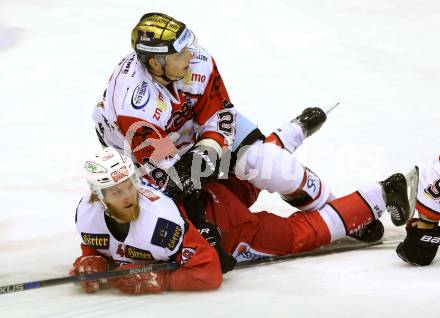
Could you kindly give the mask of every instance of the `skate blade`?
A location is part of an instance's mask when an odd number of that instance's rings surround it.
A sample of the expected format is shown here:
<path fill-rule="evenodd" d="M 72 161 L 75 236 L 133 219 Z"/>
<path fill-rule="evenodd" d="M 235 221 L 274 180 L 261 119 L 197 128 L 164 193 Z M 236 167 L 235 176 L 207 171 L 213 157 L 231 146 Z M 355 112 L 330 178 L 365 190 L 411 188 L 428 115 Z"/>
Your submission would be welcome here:
<path fill-rule="evenodd" d="M 410 208 L 409 219 L 410 219 L 414 216 L 416 204 L 416 200 L 418 191 L 419 181 L 419 170 L 418 166 L 414 166 L 405 176 L 407 183 L 408 198 L 410 206 Z"/>

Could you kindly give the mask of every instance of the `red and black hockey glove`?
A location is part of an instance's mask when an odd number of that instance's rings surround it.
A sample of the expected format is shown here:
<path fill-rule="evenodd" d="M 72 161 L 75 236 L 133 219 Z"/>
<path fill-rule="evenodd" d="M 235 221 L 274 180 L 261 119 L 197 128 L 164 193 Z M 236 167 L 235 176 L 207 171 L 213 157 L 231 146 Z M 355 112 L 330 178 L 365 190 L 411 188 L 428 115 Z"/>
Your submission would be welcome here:
<path fill-rule="evenodd" d="M 221 148 L 212 147 L 209 145 L 215 143 L 214 141 L 206 144 L 202 142 L 197 143 L 194 147 L 183 155 L 179 161 L 177 161 L 173 167 L 167 171 L 168 179 L 164 190 L 168 196 L 176 200 L 181 200 L 193 194 L 209 181 L 215 180 L 218 176 L 219 163 Z"/>
<path fill-rule="evenodd" d="M 107 261 L 103 256 L 97 255 L 92 255 L 90 256 L 82 256 L 77 258 L 72 268 L 69 273 L 70 276 L 88 274 L 107 271 L 109 269 L 109 265 Z M 85 282 L 80 282 L 80 284 L 86 292 L 91 293 L 95 292 L 99 289 L 100 285 L 100 281 L 83 281 Z"/>
<path fill-rule="evenodd" d="M 416 224 L 420 219 L 412 218 L 414 219 L 409 220 L 406 227 L 407 233 L 406 239 L 397 246 L 396 252 L 399 257 L 406 262 L 414 265 L 423 266 L 429 265 L 433 260 L 436 255 L 440 241 L 440 230 L 437 225 L 432 229 L 425 229 L 417 228 Z"/>
<path fill-rule="evenodd" d="M 237 263 L 236 259 L 231 255 L 225 252 L 222 247 L 220 243 L 221 239 L 221 235 L 218 227 L 208 222 L 201 222 L 195 225 L 200 234 L 204 237 L 207 242 L 215 249 L 219 257 L 222 273 L 224 274 L 234 269 Z"/>
<path fill-rule="evenodd" d="M 169 285 L 170 277 L 170 272 L 149 272 L 132 275 L 129 275 L 118 278 L 108 279 L 108 286 L 118 289 L 124 293 L 132 295 L 140 295 L 148 293 L 160 293 L 168 289 Z M 125 265 L 119 266 L 116 270 L 126 269 L 138 267 L 140 265 L 132 264 Z"/>

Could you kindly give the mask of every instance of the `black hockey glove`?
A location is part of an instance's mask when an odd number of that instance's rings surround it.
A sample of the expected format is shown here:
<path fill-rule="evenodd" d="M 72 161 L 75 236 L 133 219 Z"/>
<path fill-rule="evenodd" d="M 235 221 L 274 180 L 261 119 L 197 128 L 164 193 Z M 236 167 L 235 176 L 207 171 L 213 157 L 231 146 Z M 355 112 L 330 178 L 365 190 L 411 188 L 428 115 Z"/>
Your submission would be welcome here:
<path fill-rule="evenodd" d="M 199 142 L 196 146 L 184 154 L 179 161 L 176 162 L 174 166 L 167 171 L 168 177 L 164 191 L 167 195 L 176 200 L 181 200 L 202 188 L 202 186 L 208 182 L 216 179 L 218 174 L 220 156 L 218 150 L 212 147 Z"/>
<path fill-rule="evenodd" d="M 319 130 L 326 120 L 327 118 L 326 114 L 321 108 L 317 107 L 310 107 L 312 108 L 307 108 L 303 110 L 302 114 L 297 117 L 293 120 L 299 124 L 303 130 L 305 137 L 308 137 L 315 133 L 318 129 Z"/>
<path fill-rule="evenodd" d="M 203 222 L 195 225 L 200 233 L 211 246 L 215 248 L 219 257 L 221 265 L 221 269 L 223 274 L 228 272 L 232 270 L 235 266 L 237 262 L 233 256 L 229 254 L 224 251 L 220 244 L 221 236 L 219 229 L 214 225 L 207 222 Z"/>
<path fill-rule="evenodd" d="M 398 245 L 396 251 L 397 255 L 404 261 L 413 265 L 426 266 L 431 263 L 436 255 L 440 241 L 440 229 L 437 225 L 434 229 L 421 229 L 412 225 L 419 220 L 414 218 L 408 222 L 406 227 L 407 233 L 405 240 Z"/>

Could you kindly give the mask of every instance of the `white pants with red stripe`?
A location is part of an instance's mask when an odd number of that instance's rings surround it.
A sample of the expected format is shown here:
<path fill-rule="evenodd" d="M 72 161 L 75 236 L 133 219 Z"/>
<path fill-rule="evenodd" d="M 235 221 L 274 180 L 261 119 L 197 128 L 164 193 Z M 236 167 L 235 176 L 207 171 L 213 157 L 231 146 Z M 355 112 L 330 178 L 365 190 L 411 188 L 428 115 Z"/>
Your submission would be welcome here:
<path fill-rule="evenodd" d="M 250 146 L 242 150 L 236 165 L 235 174 L 239 179 L 248 181 L 257 188 L 266 190 L 270 192 L 276 192 L 282 195 L 286 198 L 292 197 L 293 198 L 300 195 L 303 199 L 300 204 L 295 206 L 302 210 L 312 210 L 319 209 L 334 197 L 328 185 L 321 180 L 318 176 L 299 162 L 292 153 L 273 143 L 265 143 L 262 141 L 258 141 Z"/>

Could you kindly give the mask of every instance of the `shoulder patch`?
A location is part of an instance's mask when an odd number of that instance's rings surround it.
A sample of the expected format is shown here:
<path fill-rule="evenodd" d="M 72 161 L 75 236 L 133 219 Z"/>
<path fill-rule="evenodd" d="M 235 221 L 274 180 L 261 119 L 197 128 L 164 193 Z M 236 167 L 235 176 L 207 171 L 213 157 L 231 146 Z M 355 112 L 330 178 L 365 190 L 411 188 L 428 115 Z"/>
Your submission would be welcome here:
<path fill-rule="evenodd" d="M 176 247 L 183 233 L 182 228 L 177 224 L 169 220 L 162 218 L 158 218 L 153 234 L 151 241 L 152 244 L 161 247 L 166 248 L 173 251 Z"/>

